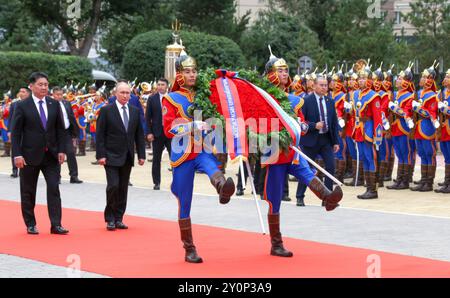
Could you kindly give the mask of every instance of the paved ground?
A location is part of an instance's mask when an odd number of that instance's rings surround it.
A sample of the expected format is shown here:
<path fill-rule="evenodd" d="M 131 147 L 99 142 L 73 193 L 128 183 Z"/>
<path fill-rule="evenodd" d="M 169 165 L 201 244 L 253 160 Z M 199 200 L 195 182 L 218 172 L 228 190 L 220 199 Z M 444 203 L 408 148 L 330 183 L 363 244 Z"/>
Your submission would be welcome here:
<path fill-rule="evenodd" d="M 315 241 L 384 251 L 441 260 L 450 261 L 450 233 L 450 196 L 431 193 L 419 194 L 408 191 L 396 191 L 380 190 L 380 199 L 368 202 L 357 200 L 354 196 L 364 190 L 361 188 L 344 187 L 345 196 L 341 207 L 332 212 L 327 212 L 319 206 L 320 201 L 309 193 L 306 199 L 308 206 L 303 208 L 297 207 L 292 203 L 283 202 L 282 211 L 282 231 L 285 236 Z M 196 193 L 192 208 L 192 217 L 193 223 L 257 232 L 261 232 L 254 202 L 249 195 L 242 198 L 235 198 L 226 206 L 220 205 L 208 180 L 205 175 L 196 175 Z M 171 179 L 167 166 L 163 166 L 163 182 L 161 191 L 152 190 L 150 162 L 143 167 L 133 168 L 132 179 L 133 184 L 139 186 L 130 188 L 127 214 L 148 217 L 177 221 L 177 202 L 168 191 Z M 102 211 L 105 205 L 105 175 L 102 167 L 90 165 L 93 158 L 90 152 L 90 156 L 79 158 L 80 170 L 80 178 L 91 182 L 78 185 L 69 184 L 66 179 L 61 186 L 63 207 L 87 210 Z M 66 277 L 67 269 L 9 256 L 0 255 L 0 277 L 17 277 L 51 276 Z M 0 185 L 1 192 L 0 199 L 19 201 L 19 180 L 8 177 L 9 167 L 7 158 L 0 158 Z M 38 203 L 45 203 L 45 183 L 40 179 L 38 193 Z M 263 218 L 266 225 L 267 204 L 261 201 Z M 226 172 L 235 174 L 236 165 L 232 165 Z M 295 193 L 295 184 L 291 182 L 291 198 Z M 67 178 L 67 167 L 64 166 L 63 179 Z M 442 169 L 438 175 L 443 176 Z"/>

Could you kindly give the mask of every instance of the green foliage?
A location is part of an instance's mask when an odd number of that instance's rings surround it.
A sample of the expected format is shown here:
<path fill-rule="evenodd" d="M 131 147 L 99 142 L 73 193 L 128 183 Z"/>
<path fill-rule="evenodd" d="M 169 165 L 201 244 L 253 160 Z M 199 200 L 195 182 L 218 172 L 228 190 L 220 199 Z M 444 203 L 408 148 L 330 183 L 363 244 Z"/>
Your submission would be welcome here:
<path fill-rule="evenodd" d="M 146 1 L 140 9 L 135 11 L 133 14 L 127 14 L 106 20 L 100 25 L 104 33 L 101 42 L 102 46 L 107 52 L 102 54 L 103 57 L 116 66 L 120 66 L 122 62 L 125 49 L 128 43 L 137 35 L 143 33 L 153 30 L 157 30 L 170 28 L 171 23 L 174 18 L 174 13 L 173 0 L 171 1 L 157 0 L 159 1 Z"/>
<path fill-rule="evenodd" d="M 355 61 L 361 58 L 370 58 L 375 63 L 383 61 L 386 63 L 398 63 L 392 55 L 394 50 L 396 41 L 392 33 L 392 24 L 384 21 L 384 18 L 367 18 L 367 9 L 370 3 L 358 0 L 346 0 L 339 3 L 335 13 L 326 20 L 327 31 L 330 33 L 331 41 L 329 50 L 333 53 L 334 60 L 340 60 Z"/>
<path fill-rule="evenodd" d="M 126 78 L 133 78 L 137 77 L 139 81 L 147 81 L 164 75 L 165 48 L 172 42 L 171 30 L 154 30 L 137 36 L 128 44 L 125 50 L 122 66 L 122 75 Z M 228 38 L 210 35 L 202 33 L 182 31 L 180 35 L 188 53 L 195 58 L 200 69 L 208 67 L 221 68 L 231 68 L 242 67 L 245 63 L 245 59 L 239 46 Z"/>
<path fill-rule="evenodd" d="M 204 32 L 215 35 L 225 36 L 237 42 L 238 42 L 249 21 L 248 13 L 239 19 L 235 19 L 236 7 L 236 0 L 207 1 L 201 0 L 175 0 L 175 5 L 177 9 L 176 15 L 181 22 L 185 24 L 185 26 L 191 30 Z"/>
<path fill-rule="evenodd" d="M 417 30 L 415 35 L 416 42 L 411 45 L 416 55 L 414 57 L 418 59 L 420 68 L 425 68 L 431 66 L 434 60 L 437 59 L 442 58 L 446 64 L 446 68 L 450 67 L 449 60 L 450 62 L 450 6 L 446 0 L 421 0 L 411 4 L 412 11 L 405 16 L 407 21 L 414 25 Z"/>
<path fill-rule="evenodd" d="M 62 86 L 71 81 L 83 83 L 92 81 L 91 73 L 92 71 L 92 65 L 86 58 L 71 56 L 53 55 L 41 53 L 7 52 L 0 52 L 0 91 L 12 89 L 13 91 L 20 87 L 28 83 L 28 79 L 31 73 L 37 71 L 48 73 L 50 85 L 60 85 Z"/>

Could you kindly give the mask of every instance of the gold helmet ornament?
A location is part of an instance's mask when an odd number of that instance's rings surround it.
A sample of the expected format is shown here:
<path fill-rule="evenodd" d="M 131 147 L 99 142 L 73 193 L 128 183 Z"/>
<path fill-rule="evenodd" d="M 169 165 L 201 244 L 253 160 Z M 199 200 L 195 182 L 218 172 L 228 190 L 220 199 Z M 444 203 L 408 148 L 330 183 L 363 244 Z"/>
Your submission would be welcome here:
<path fill-rule="evenodd" d="M 181 72 L 186 69 L 189 68 L 197 69 L 197 64 L 195 59 L 187 54 L 185 50 L 182 50 L 179 57 L 176 60 L 175 64 L 176 70 L 177 72 Z"/>
<path fill-rule="evenodd" d="M 436 92 L 437 91 L 437 87 L 435 79 L 436 79 L 437 75 L 437 70 L 436 70 L 439 65 L 440 64 L 435 62 L 437 62 L 436 59 L 433 63 L 433 65 L 427 69 L 424 70 L 422 74 L 422 77 L 427 79 L 426 80 L 424 87 L 426 89 L 430 89 Z"/>
<path fill-rule="evenodd" d="M 286 63 L 285 59 L 276 57 L 273 53 L 270 45 L 268 45 L 270 56 L 268 61 L 265 66 L 265 70 L 266 74 L 267 74 L 273 71 L 276 71 L 281 68 L 288 69 L 289 69 L 287 62 Z"/>
<path fill-rule="evenodd" d="M 399 73 L 398 77 L 401 81 L 401 88 L 410 92 L 415 92 L 415 86 L 413 80 L 414 76 L 412 70 L 411 70 L 414 65 L 414 62 L 409 62 L 408 67 L 404 70 Z"/>
<path fill-rule="evenodd" d="M 278 70 L 280 69 L 284 69 L 288 71 L 289 71 L 289 67 L 285 60 L 281 58 L 276 57 L 273 53 L 270 45 L 268 45 L 270 56 L 269 61 L 266 63 L 265 68 L 265 72 L 268 79 L 273 85 L 277 86 L 277 87 L 281 85 L 281 81 L 278 74 Z M 292 84 L 292 80 L 288 74 L 288 81 L 284 87 L 286 92 Z"/>

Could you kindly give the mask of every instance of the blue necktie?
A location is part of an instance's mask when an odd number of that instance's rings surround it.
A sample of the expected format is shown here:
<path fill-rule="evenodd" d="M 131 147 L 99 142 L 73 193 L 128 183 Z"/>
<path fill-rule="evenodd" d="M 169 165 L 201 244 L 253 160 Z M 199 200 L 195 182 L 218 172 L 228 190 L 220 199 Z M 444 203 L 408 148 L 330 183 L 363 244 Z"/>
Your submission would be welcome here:
<path fill-rule="evenodd" d="M 47 120 L 43 106 L 43 100 L 40 100 L 39 103 L 39 107 L 40 117 L 42 124 L 45 130 L 46 128 Z"/>

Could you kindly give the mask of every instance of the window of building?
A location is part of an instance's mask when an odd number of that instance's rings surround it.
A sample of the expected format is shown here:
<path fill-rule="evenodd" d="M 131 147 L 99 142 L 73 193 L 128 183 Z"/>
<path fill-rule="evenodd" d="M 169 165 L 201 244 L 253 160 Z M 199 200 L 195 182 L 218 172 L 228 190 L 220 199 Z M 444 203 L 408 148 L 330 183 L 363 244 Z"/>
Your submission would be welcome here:
<path fill-rule="evenodd" d="M 397 11 L 395 13 L 395 24 L 401 24 L 401 12 Z"/>

